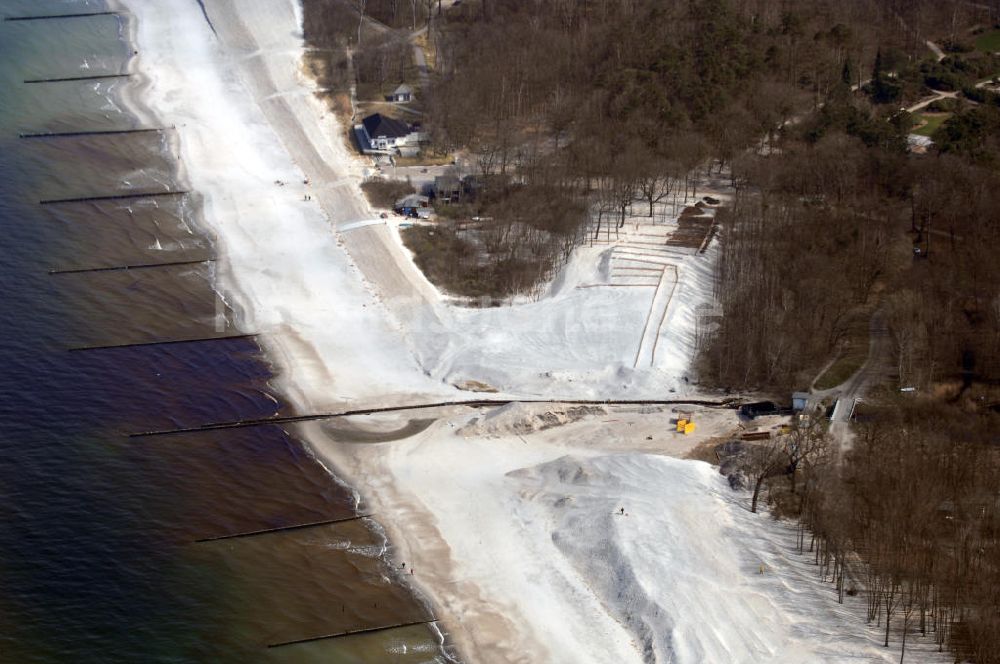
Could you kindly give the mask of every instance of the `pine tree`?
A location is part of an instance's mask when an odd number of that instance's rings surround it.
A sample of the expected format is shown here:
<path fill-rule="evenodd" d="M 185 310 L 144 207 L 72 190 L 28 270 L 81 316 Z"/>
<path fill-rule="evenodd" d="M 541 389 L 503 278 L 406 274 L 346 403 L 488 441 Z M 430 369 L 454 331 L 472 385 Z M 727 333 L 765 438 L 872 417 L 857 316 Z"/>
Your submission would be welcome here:
<path fill-rule="evenodd" d="M 870 86 L 872 101 L 877 104 L 883 104 L 895 101 L 900 96 L 900 87 L 897 82 L 885 76 L 880 47 L 877 51 L 872 72 L 872 78 Z"/>

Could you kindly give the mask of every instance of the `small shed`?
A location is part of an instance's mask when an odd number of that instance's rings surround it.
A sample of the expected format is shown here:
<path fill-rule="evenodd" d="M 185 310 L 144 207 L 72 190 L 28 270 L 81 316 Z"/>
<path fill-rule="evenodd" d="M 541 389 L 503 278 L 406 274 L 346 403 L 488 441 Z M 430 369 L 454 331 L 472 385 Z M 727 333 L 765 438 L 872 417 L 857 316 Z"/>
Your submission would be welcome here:
<path fill-rule="evenodd" d="M 413 88 L 406 83 L 402 83 L 389 95 L 386 97 L 386 101 L 397 103 L 407 103 L 413 100 Z"/>
<path fill-rule="evenodd" d="M 800 412 L 806 409 L 809 401 L 810 395 L 808 392 L 793 392 L 792 397 L 792 408 L 793 412 Z"/>

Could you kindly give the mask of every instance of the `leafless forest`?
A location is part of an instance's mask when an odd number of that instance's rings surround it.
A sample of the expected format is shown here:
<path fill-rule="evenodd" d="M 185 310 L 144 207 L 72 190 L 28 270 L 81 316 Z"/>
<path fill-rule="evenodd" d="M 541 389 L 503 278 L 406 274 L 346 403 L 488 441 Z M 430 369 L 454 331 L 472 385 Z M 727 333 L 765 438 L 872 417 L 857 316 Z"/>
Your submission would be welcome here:
<path fill-rule="evenodd" d="M 733 204 L 719 214 L 721 247 L 715 291 L 725 315 L 700 335 L 699 378 L 704 386 L 775 391 L 837 385 L 873 358 L 882 368 L 852 450 L 837 455 L 819 431 L 791 431 L 797 442 L 760 446 L 751 488 L 778 513 L 800 518 L 802 552 L 812 556 L 838 597 L 857 592 L 868 598 L 867 620 L 885 629 L 886 643 L 905 651 L 907 635 L 930 634 L 958 659 L 1000 663 L 1000 214 L 1000 97 L 988 80 L 1000 74 L 1000 58 L 975 44 L 1000 21 L 1000 2 L 944 0 L 471 0 L 443 10 L 433 3 L 306 0 L 306 33 L 325 83 L 336 91 L 350 84 L 391 82 L 410 66 L 396 38 L 362 36 L 361 11 L 392 27 L 410 29 L 429 23 L 436 59 L 428 89 L 422 90 L 427 129 L 439 151 L 462 150 L 473 157 L 476 178 L 490 186 L 452 215 L 478 216 L 492 264 L 452 226 L 420 239 L 440 273 L 469 293 L 522 291 L 546 276 L 595 228 L 601 233 L 676 193 L 686 196 L 706 172 L 725 174 L 737 191 Z M 907 138 L 922 117 L 899 109 L 944 92 L 932 110 L 948 111 L 926 149 L 913 152 Z M 868 357 L 877 335 L 885 357 Z"/>
<path fill-rule="evenodd" d="M 866 622 L 883 630 L 885 647 L 899 648 L 901 661 L 905 660 L 907 640 L 918 634 L 933 640 L 941 651 L 950 650 L 958 661 L 989 663 L 1000 661 L 1000 582 L 998 539 L 1000 525 L 996 478 L 1000 468 L 1000 458 L 995 443 L 985 443 L 996 436 L 996 420 L 969 412 L 958 418 L 950 405 L 927 401 L 905 402 L 886 399 L 881 405 L 865 410 L 866 421 L 857 425 L 853 450 L 840 460 L 823 435 L 793 429 L 787 440 L 775 440 L 758 447 L 750 461 L 752 488 L 766 490 L 775 513 L 799 516 L 799 552 L 811 557 L 841 603 L 846 595 L 862 595 L 867 601 Z"/>

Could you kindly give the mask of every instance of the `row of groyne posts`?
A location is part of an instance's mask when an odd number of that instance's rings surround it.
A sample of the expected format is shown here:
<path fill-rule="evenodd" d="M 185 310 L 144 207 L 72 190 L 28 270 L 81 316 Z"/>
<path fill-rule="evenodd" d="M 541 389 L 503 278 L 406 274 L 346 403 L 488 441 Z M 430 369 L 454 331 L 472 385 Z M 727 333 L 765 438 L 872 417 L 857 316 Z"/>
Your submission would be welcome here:
<path fill-rule="evenodd" d="M 735 401 L 634 399 L 630 400 L 530 399 L 494 398 L 485 399 L 455 400 L 387 406 L 378 406 L 340 411 L 208 423 L 191 427 L 133 432 L 127 434 L 130 439 L 147 439 L 239 428 L 290 424 L 393 412 L 416 411 L 453 407 L 492 408 L 516 402 L 541 404 L 626 406 L 691 405 L 730 408 L 738 406 Z M 37 204 L 44 206 L 67 205 L 107 201 L 148 199 L 185 196 L 190 193 L 186 189 L 121 193 L 69 198 L 42 199 Z M 250 537 L 370 519 L 376 516 L 367 512 L 348 517 L 300 523 L 283 527 L 225 534 L 197 539 L 194 544 Z M 252 332 L 191 338 L 179 338 L 116 344 L 76 346 L 66 349 L 72 352 L 89 352 L 118 348 L 213 342 L 256 337 Z M 72 268 L 47 270 L 53 276 L 116 271 L 154 269 L 201 264 L 216 261 L 215 256 L 204 259 Z M 131 129 L 20 133 L 19 138 L 26 140 L 39 140 L 168 132 L 170 128 L 152 127 Z M 269 648 L 378 632 L 438 622 L 432 614 L 422 620 L 365 627 L 290 641 L 266 644 Z M 30 85 L 126 78 L 133 75 L 128 72 L 69 77 L 26 79 L 22 82 Z M 100 12 L 4 17 L 3 21 L 31 21 L 76 19 L 103 16 L 118 16 L 117 12 Z"/>
<path fill-rule="evenodd" d="M 186 190 L 137 191 L 67 198 L 55 198 L 39 200 L 39 206 L 55 206 L 120 201 L 181 197 L 191 193 Z M 215 262 L 216 256 L 195 260 L 183 260 L 49 269 L 48 274 L 54 277 L 92 273 L 170 268 Z M 20 139 L 32 141 L 163 133 L 172 130 L 166 127 L 144 127 L 146 128 L 23 132 L 18 135 Z M 369 519 L 373 514 L 361 513 L 353 516 L 294 524 L 289 526 L 244 532 L 229 533 L 197 539 L 192 543 L 197 544 L 257 536 Z M 363 627 L 299 639 L 265 644 L 269 649 L 310 642 L 387 631 L 405 627 L 438 622 L 432 614 L 421 620 Z M 163 339 L 151 341 L 98 345 L 75 346 L 67 349 L 72 352 L 85 352 L 121 348 L 222 341 L 244 338 L 254 338 L 256 334 L 222 334 L 204 337 Z M 23 79 L 25 85 L 55 84 L 73 82 L 127 79 L 133 75 L 127 71 L 114 73 Z M 81 19 L 106 16 L 119 16 L 118 12 L 108 11 L 22 16 L 5 16 L 2 21 L 11 22 Z M 251 421 L 192 427 L 190 432 L 254 425 Z M 134 436 L 156 436 L 158 432 L 145 432 Z M 289 418 L 278 418 L 276 423 Z M 262 420 L 256 424 L 267 424 Z"/>

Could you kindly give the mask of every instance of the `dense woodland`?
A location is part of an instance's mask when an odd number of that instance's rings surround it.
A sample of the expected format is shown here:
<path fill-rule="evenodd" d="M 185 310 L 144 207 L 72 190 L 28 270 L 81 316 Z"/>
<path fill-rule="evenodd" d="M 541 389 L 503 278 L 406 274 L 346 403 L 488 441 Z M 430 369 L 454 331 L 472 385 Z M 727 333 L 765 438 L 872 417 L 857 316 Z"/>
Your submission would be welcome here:
<path fill-rule="evenodd" d="M 704 168 L 729 171 L 740 195 L 724 217 L 718 295 L 726 312 L 719 330 L 704 342 L 702 380 L 733 389 L 806 387 L 831 357 L 844 356 L 843 371 L 867 352 L 869 320 L 878 309 L 894 340 L 899 383 L 927 388 L 972 372 L 988 381 L 1000 377 L 1000 273 L 1000 206 L 996 206 L 998 95 L 973 88 L 976 81 L 1000 73 L 1000 60 L 963 46 L 970 27 L 996 19 L 993 11 L 959 3 L 814 0 L 810 2 L 746 1 L 523 2 L 494 0 L 465 3 L 440 18 L 437 76 L 428 117 L 437 141 L 472 151 L 483 176 L 500 176 L 510 189 L 561 189 L 566 197 L 586 200 L 599 222 L 620 224 L 639 201 L 652 203 L 688 186 L 693 174 Z M 898 106 L 924 96 L 931 90 L 968 90 L 936 137 L 938 147 L 922 158 L 908 154 L 906 136 L 914 120 Z M 937 63 L 923 41 L 932 35 L 956 51 Z M 571 238 L 583 239 L 574 226 L 593 222 L 593 215 L 571 217 L 556 225 Z"/>
<path fill-rule="evenodd" d="M 1000 286 L 1000 97 L 981 84 L 1000 74 L 1000 58 L 974 47 L 976 35 L 998 25 L 1000 2 L 934 0 L 467 0 L 444 12 L 427 2 L 416 21 L 407 3 L 378 3 L 383 22 L 404 28 L 430 20 L 437 58 L 431 89 L 422 91 L 429 129 L 439 150 L 460 149 L 472 155 L 478 177 L 491 183 L 490 194 L 468 204 L 467 214 L 486 219 L 474 244 L 445 223 L 427 242 L 425 269 L 473 295 L 500 284 L 502 293 L 524 291 L 557 268 L 572 246 L 677 193 L 687 197 L 707 172 L 725 174 L 736 189 L 735 201 L 718 216 L 721 247 L 716 294 L 725 314 L 701 335 L 698 377 L 708 387 L 777 392 L 838 384 L 867 360 L 871 334 L 886 340 L 883 372 L 851 451 L 834 453 L 819 430 L 799 431 L 755 450 L 754 500 L 767 499 L 777 513 L 801 518 L 801 551 L 810 553 L 839 596 L 860 591 L 869 601 L 867 620 L 885 629 L 886 643 L 905 649 L 907 636 L 930 634 L 958 657 L 981 663 L 1000 662 Z M 343 86 L 353 65 L 342 49 L 365 51 L 357 2 L 306 0 L 306 31 L 331 87 Z M 949 112 L 925 153 L 911 152 L 907 137 L 920 117 L 899 110 L 936 91 L 958 93 L 929 109 Z M 925 41 L 940 43 L 946 55 L 939 62 Z M 482 237 L 490 237 L 489 262 L 483 260 Z"/>
<path fill-rule="evenodd" d="M 899 648 L 901 662 L 916 635 L 954 653 L 957 661 L 1000 662 L 1000 588 L 997 582 L 1000 559 L 1000 509 L 996 479 L 1000 470 L 1000 452 L 996 444 L 996 418 L 969 412 L 957 419 L 950 405 L 923 400 L 886 398 L 878 407 L 866 407 L 850 452 L 840 457 L 825 432 L 822 419 L 795 423 L 787 435 L 749 448 L 740 464 L 753 492 L 753 510 L 765 495 L 775 514 L 799 517 L 798 552 L 810 556 L 842 604 L 848 594 L 865 598 L 865 621 L 881 629 L 884 646 Z"/>

